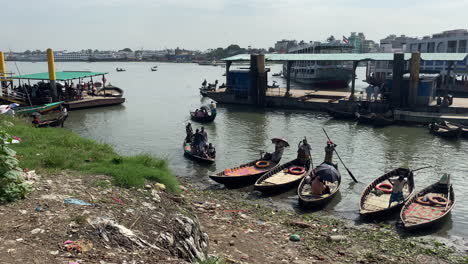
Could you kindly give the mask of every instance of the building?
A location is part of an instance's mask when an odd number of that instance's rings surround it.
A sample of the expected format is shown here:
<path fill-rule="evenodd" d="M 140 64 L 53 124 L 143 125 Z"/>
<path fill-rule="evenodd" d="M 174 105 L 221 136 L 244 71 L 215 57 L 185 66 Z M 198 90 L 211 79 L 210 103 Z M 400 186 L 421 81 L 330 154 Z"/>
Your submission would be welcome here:
<path fill-rule="evenodd" d="M 407 52 L 413 52 L 438 53 L 467 53 L 468 31 L 465 29 L 456 29 L 434 34 L 431 36 L 425 36 L 421 39 L 414 39 L 408 42 L 406 49 Z"/>
<path fill-rule="evenodd" d="M 298 45 L 296 40 L 288 40 L 282 39 L 284 40 L 278 41 L 275 44 L 275 51 L 278 53 L 287 53 L 288 51 L 289 50 L 297 46 Z"/>
<path fill-rule="evenodd" d="M 54 52 L 54 57 L 56 61 L 88 61 L 90 57 L 90 55 L 85 53 L 79 52 L 74 52 L 60 51 L 56 51 L 58 52 Z"/>
<path fill-rule="evenodd" d="M 406 48 L 408 42 L 415 40 L 417 40 L 417 38 L 408 37 L 404 35 L 397 36 L 394 34 L 392 34 L 383 39 L 380 40 L 380 52 L 389 53 L 401 52 L 405 52 Z"/>

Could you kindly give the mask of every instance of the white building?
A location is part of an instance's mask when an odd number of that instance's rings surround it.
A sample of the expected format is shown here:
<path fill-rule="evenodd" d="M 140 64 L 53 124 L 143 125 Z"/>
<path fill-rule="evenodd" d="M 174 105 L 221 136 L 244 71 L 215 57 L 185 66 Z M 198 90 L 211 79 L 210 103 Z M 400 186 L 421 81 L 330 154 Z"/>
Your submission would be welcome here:
<path fill-rule="evenodd" d="M 431 36 L 425 36 L 421 39 L 412 40 L 408 42 L 406 48 L 406 52 L 417 52 L 417 51 L 425 53 L 466 53 L 467 51 L 468 31 L 465 29 L 458 29 L 454 30 L 451 30 L 440 33 L 434 34 Z"/>

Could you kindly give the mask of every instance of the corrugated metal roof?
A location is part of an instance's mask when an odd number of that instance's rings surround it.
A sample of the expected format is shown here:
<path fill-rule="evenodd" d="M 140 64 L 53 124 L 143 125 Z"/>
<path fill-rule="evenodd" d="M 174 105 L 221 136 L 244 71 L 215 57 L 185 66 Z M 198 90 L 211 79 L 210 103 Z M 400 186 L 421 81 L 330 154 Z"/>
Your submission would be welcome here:
<path fill-rule="evenodd" d="M 66 71 L 64 72 L 56 72 L 56 80 L 62 81 L 76 79 L 89 77 L 103 75 L 108 74 L 105 72 L 95 72 L 79 71 L 75 72 L 71 71 Z M 48 72 L 44 72 L 42 73 L 38 73 L 25 75 L 21 75 L 13 76 L 12 79 L 19 79 L 40 80 L 49 80 L 49 74 Z"/>
<path fill-rule="evenodd" d="M 336 54 L 265 54 L 265 59 L 268 61 L 366 61 L 370 60 L 383 61 L 393 61 L 394 53 L 364 53 L 360 54 L 354 53 L 338 53 Z M 463 61 L 468 57 L 468 53 L 421 53 L 421 59 L 431 61 Z M 223 59 L 225 61 L 250 61 L 250 54 L 241 54 Z M 411 57 L 411 53 L 404 53 L 405 60 L 409 60 Z"/>

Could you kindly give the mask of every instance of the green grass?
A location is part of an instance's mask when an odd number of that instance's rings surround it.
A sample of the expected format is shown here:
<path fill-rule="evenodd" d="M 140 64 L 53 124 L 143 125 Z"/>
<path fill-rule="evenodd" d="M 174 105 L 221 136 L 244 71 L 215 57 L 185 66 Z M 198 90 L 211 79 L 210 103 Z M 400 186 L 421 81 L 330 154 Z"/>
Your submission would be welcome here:
<path fill-rule="evenodd" d="M 93 140 L 83 138 L 66 129 L 58 128 L 35 128 L 29 124 L 29 120 L 0 116 L 0 127 L 4 128 L 10 135 L 19 137 L 23 140 L 21 144 L 10 145 L 17 153 L 21 168 L 34 169 L 43 174 L 57 173 L 63 170 L 72 170 L 89 174 L 105 174 L 113 177 L 114 184 L 123 187 L 143 187 L 146 179 L 165 184 L 170 192 L 180 192 L 179 183 L 168 167 L 166 160 L 155 158 L 147 154 L 132 156 L 119 156 L 110 145 L 98 143 Z M 13 122 L 14 126 L 4 126 L 5 121 Z"/>
<path fill-rule="evenodd" d="M 203 261 L 198 260 L 197 264 L 224 264 L 226 263 L 222 258 L 218 257 L 211 257 Z"/>

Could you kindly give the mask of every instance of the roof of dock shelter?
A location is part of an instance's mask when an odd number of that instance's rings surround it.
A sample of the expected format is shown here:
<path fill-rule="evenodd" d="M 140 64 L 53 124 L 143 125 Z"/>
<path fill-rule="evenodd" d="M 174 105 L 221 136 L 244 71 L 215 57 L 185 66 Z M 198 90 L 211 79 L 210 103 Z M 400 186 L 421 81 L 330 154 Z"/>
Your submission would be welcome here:
<path fill-rule="evenodd" d="M 99 72 L 79 71 L 65 71 L 61 72 L 56 72 L 56 80 L 61 81 L 63 81 L 77 79 L 89 77 L 98 76 L 108 74 L 105 72 Z M 48 72 L 44 72 L 42 73 L 38 73 L 25 75 L 21 75 L 13 76 L 12 79 L 18 79 L 39 80 L 49 80 L 49 74 Z"/>
<path fill-rule="evenodd" d="M 360 53 L 362 54 L 353 53 L 320 54 L 319 54 L 265 54 L 266 61 L 393 61 L 394 53 Z M 421 53 L 421 59 L 431 61 L 463 61 L 468 57 L 468 53 Z M 234 56 L 222 59 L 224 61 L 250 61 L 250 54 L 240 54 Z M 404 53 L 405 60 L 409 60 L 411 57 L 411 53 Z"/>

